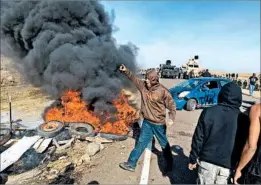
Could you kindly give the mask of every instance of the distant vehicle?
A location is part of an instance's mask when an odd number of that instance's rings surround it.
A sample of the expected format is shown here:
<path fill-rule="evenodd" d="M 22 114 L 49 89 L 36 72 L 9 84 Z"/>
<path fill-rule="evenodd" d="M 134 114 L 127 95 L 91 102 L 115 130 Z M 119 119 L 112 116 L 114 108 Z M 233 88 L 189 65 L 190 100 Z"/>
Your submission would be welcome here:
<path fill-rule="evenodd" d="M 187 63 L 181 66 L 183 71 L 183 72 L 187 72 L 188 75 L 193 69 L 193 71 L 195 75 L 196 76 L 200 76 L 199 73 L 200 75 L 200 71 L 202 71 L 202 67 L 199 64 L 199 56 L 197 55 L 195 55 L 194 58 L 190 59 L 189 60 Z"/>
<path fill-rule="evenodd" d="M 178 67 L 171 65 L 171 61 L 169 59 L 168 61 L 167 59 L 166 64 L 160 64 L 160 70 L 159 68 L 160 77 L 163 78 L 177 78 L 178 75 L 180 70 Z"/>
<path fill-rule="evenodd" d="M 185 110 L 191 111 L 195 110 L 197 108 L 213 106 L 213 105 L 217 104 L 218 100 L 218 95 L 222 86 L 223 86 L 227 83 L 232 81 L 231 80 L 223 78 L 217 78 L 207 77 L 205 78 L 195 78 L 187 80 L 174 87 L 170 89 L 169 90 L 176 104 L 178 110 L 187 109 Z"/>

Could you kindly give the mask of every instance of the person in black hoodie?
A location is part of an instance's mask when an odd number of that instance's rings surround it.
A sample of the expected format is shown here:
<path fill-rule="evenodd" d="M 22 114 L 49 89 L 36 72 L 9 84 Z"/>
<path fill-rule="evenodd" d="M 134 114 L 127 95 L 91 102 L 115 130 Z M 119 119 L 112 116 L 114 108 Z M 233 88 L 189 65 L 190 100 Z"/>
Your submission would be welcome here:
<path fill-rule="evenodd" d="M 193 136 L 190 155 L 189 158 L 189 169 L 192 170 L 196 167 L 198 163 L 199 167 L 198 170 L 199 184 L 227 184 L 230 176 L 230 169 L 234 167 L 233 162 L 233 156 L 236 137 L 237 135 L 238 119 L 241 114 L 240 107 L 242 103 L 242 93 L 241 88 L 234 83 L 230 82 L 223 86 L 219 94 L 218 101 L 218 105 L 208 108 L 204 109 L 201 114 Z"/>

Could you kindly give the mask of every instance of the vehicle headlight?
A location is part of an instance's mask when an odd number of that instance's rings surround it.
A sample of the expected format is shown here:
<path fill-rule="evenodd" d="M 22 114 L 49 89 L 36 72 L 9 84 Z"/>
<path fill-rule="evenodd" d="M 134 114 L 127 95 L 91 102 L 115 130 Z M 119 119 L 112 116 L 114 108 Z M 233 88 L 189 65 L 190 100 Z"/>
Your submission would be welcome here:
<path fill-rule="evenodd" d="M 178 95 L 178 98 L 183 98 L 187 96 L 190 92 L 191 91 L 185 91 L 181 93 Z"/>

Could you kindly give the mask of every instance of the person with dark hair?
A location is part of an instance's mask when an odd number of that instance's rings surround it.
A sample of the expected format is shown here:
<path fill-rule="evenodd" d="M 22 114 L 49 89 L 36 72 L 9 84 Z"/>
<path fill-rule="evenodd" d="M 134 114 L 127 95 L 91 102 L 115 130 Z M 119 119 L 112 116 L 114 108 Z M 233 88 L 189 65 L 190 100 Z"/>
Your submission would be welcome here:
<path fill-rule="evenodd" d="M 208 69 L 205 69 L 207 70 L 203 73 L 203 77 L 211 77 L 211 75 Z"/>
<path fill-rule="evenodd" d="M 194 70 L 191 70 L 189 73 L 189 78 L 194 78 L 195 76 Z"/>
<path fill-rule="evenodd" d="M 251 107 L 250 114 L 250 126 L 249 131 L 248 138 L 243 151 L 242 154 L 241 158 L 234 177 L 234 183 L 238 185 L 238 181 L 242 175 L 242 172 L 244 168 L 246 168 L 244 180 L 245 185 L 246 184 L 261 184 L 261 104 L 256 104 Z"/>
<path fill-rule="evenodd" d="M 242 87 L 242 81 L 239 79 L 237 82 L 238 85 L 241 89 Z"/>
<path fill-rule="evenodd" d="M 142 124 L 141 131 L 138 141 L 135 147 L 132 151 L 129 157 L 127 162 L 120 163 L 120 167 L 126 170 L 134 172 L 138 161 L 143 152 L 147 146 L 153 139 L 154 135 L 161 145 L 166 164 L 165 169 L 165 173 L 172 171 L 172 167 L 173 161 L 172 155 L 170 147 L 166 134 L 166 125 L 173 125 L 176 113 L 176 106 L 170 93 L 167 88 L 160 84 L 158 75 L 155 70 L 148 71 L 146 75 L 145 82 L 142 80 L 136 77 L 123 65 L 121 65 L 120 69 L 134 84 L 141 93 L 141 114 L 144 119 Z M 169 119 L 166 124 L 166 109 L 170 110 L 169 111 Z"/>
<path fill-rule="evenodd" d="M 229 80 L 231 78 L 231 74 L 229 72 L 228 77 L 229 75 Z"/>
<path fill-rule="evenodd" d="M 247 85 L 247 81 L 246 79 L 243 83 L 243 89 L 246 89 L 248 84 Z"/>
<path fill-rule="evenodd" d="M 222 87 L 218 97 L 218 105 L 208 108 L 204 109 L 201 114 L 198 121 L 192 140 L 191 150 L 189 158 L 189 164 L 188 169 L 193 170 L 198 165 L 198 175 L 200 184 L 227 184 L 230 176 L 230 170 L 234 167 L 234 163 L 233 159 L 237 134 L 238 123 L 238 119 L 241 114 L 240 107 L 242 103 L 242 93 L 241 89 L 234 82 L 229 82 Z"/>
<path fill-rule="evenodd" d="M 186 70 L 183 74 L 183 79 L 188 79 L 188 72 Z"/>
<path fill-rule="evenodd" d="M 255 85 L 258 80 L 258 78 L 257 78 L 255 73 L 253 73 L 253 74 L 249 79 L 249 92 L 252 97 L 254 92 L 255 88 Z"/>

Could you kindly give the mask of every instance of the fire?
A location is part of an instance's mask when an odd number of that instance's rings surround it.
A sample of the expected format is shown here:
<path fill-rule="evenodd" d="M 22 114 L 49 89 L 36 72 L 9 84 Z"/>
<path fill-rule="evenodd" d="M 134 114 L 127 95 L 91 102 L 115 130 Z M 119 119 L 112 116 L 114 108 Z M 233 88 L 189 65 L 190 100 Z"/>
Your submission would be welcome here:
<path fill-rule="evenodd" d="M 53 107 L 48 110 L 45 115 L 46 122 L 56 120 L 65 123 L 77 123 L 82 122 L 91 124 L 95 129 L 95 130 L 99 130 L 104 133 L 108 133 L 120 135 L 124 135 L 128 133 L 128 128 L 138 117 L 137 111 L 128 104 L 128 100 L 125 96 L 123 91 L 121 92 L 119 97 L 113 102 L 113 106 L 117 109 L 116 118 L 116 122 L 110 122 L 107 118 L 103 122 L 97 115 L 96 116 L 92 110 L 88 109 L 89 106 L 85 103 L 85 101 L 81 99 L 81 93 L 77 91 L 69 90 L 63 94 L 61 98 L 61 102 L 62 106 L 60 107 Z M 102 114 L 109 118 L 111 114 L 103 112 Z"/>

